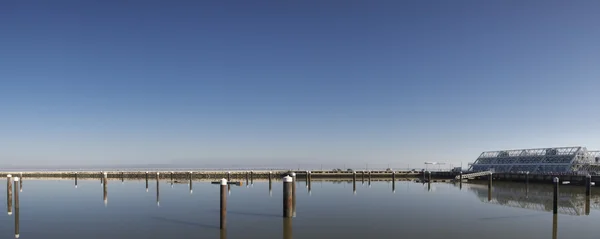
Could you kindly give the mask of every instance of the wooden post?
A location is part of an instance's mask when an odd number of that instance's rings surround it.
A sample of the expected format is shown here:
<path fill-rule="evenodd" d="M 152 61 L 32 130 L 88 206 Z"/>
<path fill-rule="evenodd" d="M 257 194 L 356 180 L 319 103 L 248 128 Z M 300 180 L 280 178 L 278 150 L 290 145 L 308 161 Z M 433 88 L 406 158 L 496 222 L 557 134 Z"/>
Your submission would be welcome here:
<path fill-rule="evenodd" d="M 229 170 L 227 173 L 227 181 L 230 182 L 231 182 L 231 173 Z"/>
<path fill-rule="evenodd" d="M 393 171 L 392 174 L 392 190 L 394 194 L 395 192 L 395 181 L 396 183 L 395 175 L 395 171 Z"/>
<path fill-rule="evenodd" d="M 23 182 L 23 174 L 24 173 L 20 172 L 19 181 L 19 191 L 22 192 Z"/>
<path fill-rule="evenodd" d="M 461 167 L 461 172 L 459 174 L 459 189 L 462 190 L 462 184 L 463 178 L 462 179 L 463 172 L 462 174 L 462 169 Z"/>
<path fill-rule="evenodd" d="M 526 184 L 528 187 L 529 183 L 529 171 L 527 171 L 526 174 Z"/>
<path fill-rule="evenodd" d="M 189 186 L 190 194 L 194 193 L 193 192 L 193 186 L 192 177 L 192 173 L 190 170 L 189 175 Z"/>
<path fill-rule="evenodd" d="M 291 218 L 293 213 L 292 206 L 293 202 L 293 191 L 292 193 L 293 178 L 289 176 L 285 176 L 283 179 L 283 217 L 287 218 Z"/>
<path fill-rule="evenodd" d="M 591 196 L 591 175 L 588 174 L 586 177 L 585 181 L 586 189 L 586 196 L 589 197 Z"/>
<path fill-rule="evenodd" d="M 559 179 L 558 177 L 554 177 L 553 180 L 554 185 L 553 202 L 553 213 L 556 214 L 558 213 L 558 197 L 559 183 Z"/>
<path fill-rule="evenodd" d="M 357 172 L 353 171 L 353 193 L 356 194 L 356 173 Z"/>
<path fill-rule="evenodd" d="M 312 178 L 312 172 L 310 171 L 308 171 L 309 176 L 308 177 L 308 188 L 309 196 L 311 192 Z"/>
<path fill-rule="evenodd" d="M 100 170 L 100 174 L 99 177 L 101 185 L 103 184 L 103 173 L 105 172 L 101 171 Z"/>
<path fill-rule="evenodd" d="M 19 238 L 19 213 L 19 192 L 20 190 L 18 188 L 20 181 L 19 177 L 15 177 L 14 180 L 14 201 L 15 221 L 15 238 Z"/>
<path fill-rule="evenodd" d="M 370 188 L 371 184 L 372 172 L 370 171 L 369 170 L 368 177 L 368 185 Z"/>
<path fill-rule="evenodd" d="M 491 192 L 492 190 L 492 186 L 493 176 L 492 172 L 490 172 L 488 178 L 488 191 Z"/>
<path fill-rule="evenodd" d="M 145 175 L 146 187 L 146 192 L 148 192 L 148 183 L 149 173 L 147 170 Z"/>
<path fill-rule="evenodd" d="M 250 181 L 251 179 L 250 183 L 253 184 L 253 182 L 254 172 L 252 171 L 250 171 Z"/>
<path fill-rule="evenodd" d="M 103 175 L 104 176 L 103 179 L 103 200 L 106 207 L 107 205 L 107 185 L 108 181 L 107 178 L 107 174 L 105 171 Z"/>
<path fill-rule="evenodd" d="M 173 176 L 174 172 L 172 170 L 170 173 L 171 187 L 173 187 L 173 182 L 174 184 L 173 180 Z"/>
<path fill-rule="evenodd" d="M 160 174 L 158 171 L 156 174 L 156 196 L 157 206 L 160 206 L 159 189 L 159 184 Z"/>
<path fill-rule="evenodd" d="M 249 173 L 250 172 L 246 171 L 246 184 L 247 188 L 249 184 Z"/>
<path fill-rule="evenodd" d="M 222 178 L 220 184 L 220 229 L 226 229 L 226 225 L 227 205 L 227 187 L 228 183 L 227 179 Z"/>
<path fill-rule="evenodd" d="M 361 181 L 364 186 L 364 184 L 365 173 L 363 170 L 361 173 Z"/>
<path fill-rule="evenodd" d="M 306 188 L 308 188 L 309 180 L 309 171 L 307 171 L 309 170 L 305 171 L 305 184 Z"/>
<path fill-rule="evenodd" d="M 8 215 L 12 215 L 13 196 L 12 187 L 13 182 L 12 175 L 8 174 L 7 177 L 7 201 L 8 211 L 7 209 Z"/>
<path fill-rule="evenodd" d="M 296 217 L 296 175 L 293 171 L 292 173 L 292 211 L 293 217 Z"/>
<path fill-rule="evenodd" d="M 431 171 L 428 171 L 428 182 L 431 183 L 432 182 L 432 178 Z"/>
<path fill-rule="evenodd" d="M 74 176 L 75 178 L 75 188 L 79 187 L 78 186 L 78 172 L 75 172 Z"/>
<path fill-rule="evenodd" d="M 124 172 L 121 172 L 121 175 L 122 183 L 124 183 Z"/>

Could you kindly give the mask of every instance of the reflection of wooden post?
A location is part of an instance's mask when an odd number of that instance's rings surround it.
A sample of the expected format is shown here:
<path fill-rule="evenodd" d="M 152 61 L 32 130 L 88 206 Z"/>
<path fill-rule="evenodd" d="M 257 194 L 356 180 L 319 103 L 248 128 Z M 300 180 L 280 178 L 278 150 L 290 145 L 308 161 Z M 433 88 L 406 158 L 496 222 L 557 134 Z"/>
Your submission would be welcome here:
<path fill-rule="evenodd" d="M 284 218 L 283 221 L 283 231 L 284 233 L 283 238 L 286 239 L 291 239 L 293 238 L 292 227 L 292 219 L 288 218 Z"/>
<path fill-rule="evenodd" d="M 292 191 L 292 187 L 293 181 L 292 177 L 288 176 L 287 176 L 283 178 L 283 217 L 287 218 L 291 218 L 292 216 L 292 196 L 293 198 Z"/>
<path fill-rule="evenodd" d="M 558 213 L 558 195 L 559 179 L 558 177 L 554 177 L 553 181 L 554 185 L 553 202 L 553 213 L 556 214 Z"/>
<path fill-rule="evenodd" d="M 361 173 L 361 181 L 363 185 L 364 183 L 364 179 L 365 173 L 363 170 Z"/>
<path fill-rule="evenodd" d="M 589 215 L 590 213 L 590 196 L 586 196 L 585 207 L 585 215 Z"/>
<path fill-rule="evenodd" d="M 7 201 L 8 211 L 8 215 L 12 215 L 13 196 L 12 187 L 13 182 L 12 175 L 8 174 L 7 177 Z"/>
<path fill-rule="evenodd" d="M 395 172 L 396 171 L 392 172 L 392 190 L 394 194 L 395 192 L 395 183 L 396 181 L 395 176 Z"/>
<path fill-rule="evenodd" d="M 586 196 L 589 197 L 591 196 L 591 175 L 588 174 L 586 177 L 585 181 L 586 189 Z"/>
<path fill-rule="evenodd" d="M 189 178 L 189 186 L 190 194 L 194 193 L 193 192 L 193 188 L 192 184 L 193 184 L 192 176 L 192 172 L 190 170 L 189 175 L 190 175 Z"/>
<path fill-rule="evenodd" d="M 18 183 L 20 183 L 19 177 L 15 177 L 14 180 L 14 199 L 15 221 L 15 238 L 19 238 L 19 213 L 19 194 Z"/>
<path fill-rule="evenodd" d="M 78 172 L 75 172 L 75 176 L 74 174 L 75 180 L 75 188 L 77 188 L 78 184 Z"/>
<path fill-rule="evenodd" d="M 292 172 L 292 207 L 292 211 L 293 217 L 296 217 L 296 173 Z"/>
<path fill-rule="evenodd" d="M 253 182 L 254 172 L 252 171 L 250 171 L 250 181 L 251 179 L 250 183 L 253 184 Z"/>
<path fill-rule="evenodd" d="M 355 195 L 356 191 L 356 173 L 357 172 L 353 171 L 353 192 Z"/>
<path fill-rule="evenodd" d="M 157 206 L 160 206 L 159 189 L 159 184 L 160 174 L 158 171 L 156 174 L 156 196 Z"/>
<path fill-rule="evenodd" d="M 370 171 L 369 170 L 368 177 L 368 185 L 371 186 L 371 182 L 372 174 L 371 176 L 372 172 Z"/>
<path fill-rule="evenodd" d="M 149 173 L 147 170 L 145 175 L 146 185 L 146 192 L 148 192 L 148 183 Z"/>
<path fill-rule="evenodd" d="M 269 171 L 268 179 L 269 185 L 269 195 L 272 196 L 272 171 Z"/>
<path fill-rule="evenodd" d="M 228 181 L 225 179 L 221 179 L 220 188 L 220 229 L 226 229 L 226 224 L 227 204 L 227 189 Z"/>
<path fill-rule="evenodd" d="M 103 181 L 103 200 L 106 207 L 107 204 L 107 182 L 108 182 L 107 178 L 107 174 L 105 171 Z"/>
<path fill-rule="evenodd" d="M 552 235 L 552 239 L 557 239 L 557 214 L 554 214 L 553 217 L 553 222 Z"/>

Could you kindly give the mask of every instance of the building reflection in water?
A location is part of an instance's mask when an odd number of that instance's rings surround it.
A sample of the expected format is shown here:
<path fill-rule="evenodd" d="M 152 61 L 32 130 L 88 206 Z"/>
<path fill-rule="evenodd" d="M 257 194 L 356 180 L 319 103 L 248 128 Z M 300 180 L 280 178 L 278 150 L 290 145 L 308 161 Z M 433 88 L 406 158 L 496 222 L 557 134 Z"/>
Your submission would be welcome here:
<path fill-rule="evenodd" d="M 468 190 L 476 194 L 479 199 L 483 202 L 511 207 L 515 207 L 533 210 L 552 212 L 553 202 L 553 186 L 550 184 L 531 184 L 527 187 L 525 184 L 502 182 L 495 182 L 490 196 L 486 183 L 480 183 L 476 182 L 467 184 Z M 585 195 L 585 189 L 582 187 L 561 185 L 559 192 L 558 213 L 561 214 L 576 216 L 589 215 L 590 208 L 597 210 L 600 209 L 600 195 L 593 195 L 588 200 Z"/>

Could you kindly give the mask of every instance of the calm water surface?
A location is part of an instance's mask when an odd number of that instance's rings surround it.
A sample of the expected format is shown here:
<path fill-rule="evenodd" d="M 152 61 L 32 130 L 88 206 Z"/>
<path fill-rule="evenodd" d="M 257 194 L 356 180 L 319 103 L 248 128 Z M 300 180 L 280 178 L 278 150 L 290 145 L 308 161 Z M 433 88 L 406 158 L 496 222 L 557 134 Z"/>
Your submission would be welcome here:
<path fill-rule="evenodd" d="M 373 182 L 370 187 L 357 181 L 355 194 L 351 182 L 323 182 L 313 181 L 310 194 L 302 181 L 297 183 L 297 201 L 296 216 L 288 224 L 282 217 L 282 183 L 274 181 L 270 194 L 268 181 L 259 181 L 249 186 L 232 186 L 228 200 L 228 228 L 224 236 L 219 229 L 219 186 L 205 181 L 194 181 L 192 194 L 187 183 L 171 185 L 170 180 L 161 180 L 157 186 L 156 180 L 150 180 L 148 193 L 145 181 L 122 181 L 110 180 L 107 186 L 107 200 L 105 204 L 103 188 L 99 180 L 79 180 L 77 189 L 71 180 L 38 180 L 25 178 L 20 196 L 20 238 L 91 238 L 171 238 L 175 236 L 190 238 L 390 238 L 428 238 L 432 239 L 471 238 L 501 239 L 510 238 L 553 238 L 552 187 L 547 185 L 534 185 L 495 183 L 490 199 L 485 184 L 463 184 L 462 189 L 458 185 L 446 183 L 433 183 L 429 191 L 427 185 L 413 182 L 396 182 L 394 193 L 390 182 Z M 600 234 L 598 223 L 600 217 L 598 196 L 595 192 L 590 201 L 589 215 L 586 215 L 584 187 L 561 186 L 560 213 L 557 218 L 556 238 L 598 238 Z M 0 238 L 14 238 L 15 215 L 4 214 L 0 219 Z M 6 194 L 6 182 L 0 184 L 2 192 Z"/>

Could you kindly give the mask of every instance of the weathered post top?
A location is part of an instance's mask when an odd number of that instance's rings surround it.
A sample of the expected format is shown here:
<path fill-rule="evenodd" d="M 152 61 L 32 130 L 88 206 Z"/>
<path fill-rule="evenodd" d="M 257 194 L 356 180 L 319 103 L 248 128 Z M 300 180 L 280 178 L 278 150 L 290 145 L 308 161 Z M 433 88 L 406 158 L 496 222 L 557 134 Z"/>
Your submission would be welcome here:
<path fill-rule="evenodd" d="M 289 176 L 285 176 L 283 179 L 284 182 L 293 182 L 293 178 Z"/>
<path fill-rule="evenodd" d="M 158 172 L 155 174 L 159 175 L 161 173 Z"/>
<path fill-rule="evenodd" d="M 291 176 L 294 177 L 296 176 L 295 172 L 292 172 Z"/>
<path fill-rule="evenodd" d="M 531 172 L 527 171 L 526 174 L 529 174 Z"/>
<path fill-rule="evenodd" d="M 13 178 L 14 182 L 18 182 L 19 181 L 19 177 L 15 177 Z"/>
<path fill-rule="evenodd" d="M 107 173 L 105 171 L 104 173 L 104 177 L 107 177 Z"/>
<path fill-rule="evenodd" d="M 11 178 L 12 176 L 13 175 L 9 174 L 8 173 L 7 178 Z"/>
<path fill-rule="evenodd" d="M 553 180 L 554 183 L 558 183 L 559 182 L 559 178 L 558 177 L 554 177 Z"/>
<path fill-rule="evenodd" d="M 490 172 L 489 171 L 489 175 L 492 175 L 494 173 Z"/>
<path fill-rule="evenodd" d="M 220 180 L 220 185 L 227 185 L 228 184 L 227 179 L 223 178 Z"/>

